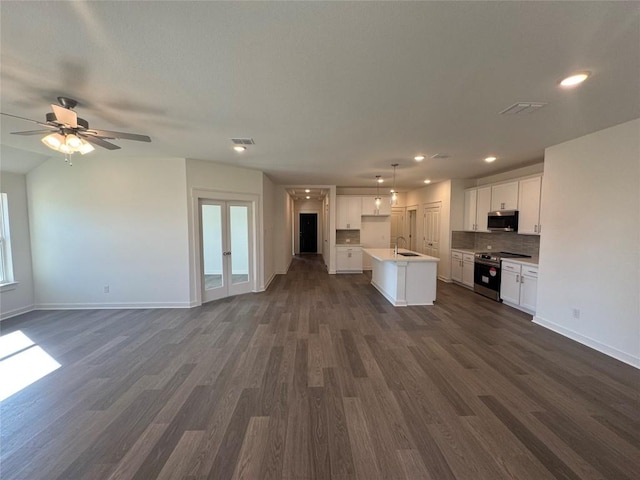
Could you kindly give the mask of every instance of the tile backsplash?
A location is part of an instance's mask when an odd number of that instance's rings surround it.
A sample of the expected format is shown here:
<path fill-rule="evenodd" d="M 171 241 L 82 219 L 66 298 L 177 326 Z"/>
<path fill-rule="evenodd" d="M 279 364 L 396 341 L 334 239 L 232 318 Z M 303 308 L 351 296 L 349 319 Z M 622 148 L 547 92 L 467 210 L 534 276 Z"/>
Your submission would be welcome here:
<path fill-rule="evenodd" d="M 539 249 L 540 237 L 535 235 L 520 235 L 516 233 L 505 232 L 480 233 L 459 231 L 452 231 L 452 248 L 472 249 L 478 251 L 485 251 L 490 250 L 486 247 L 491 246 L 491 251 L 505 251 L 530 255 L 535 257 L 539 256 Z"/>
<path fill-rule="evenodd" d="M 355 244 L 360 244 L 360 230 L 336 230 L 336 244 L 348 244 L 346 243 Z"/>

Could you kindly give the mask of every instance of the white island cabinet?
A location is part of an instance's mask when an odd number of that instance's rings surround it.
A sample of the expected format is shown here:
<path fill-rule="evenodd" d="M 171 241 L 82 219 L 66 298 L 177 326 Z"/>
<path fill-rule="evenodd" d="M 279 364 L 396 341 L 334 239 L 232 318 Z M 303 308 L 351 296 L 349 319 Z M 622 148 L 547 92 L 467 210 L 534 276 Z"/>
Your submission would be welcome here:
<path fill-rule="evenodd" d="M 438 258 L 402 249 L 396 255 L 393 249 L 378 248 L 380 249 L 363 249 L 363 252 L 371 256 L 373 260 L 372 284 L 393 306 L 424 305 L 432 305 L 436 299 L 437 267 Z M 403 256 L 407 254 L 412 256 Z"/>

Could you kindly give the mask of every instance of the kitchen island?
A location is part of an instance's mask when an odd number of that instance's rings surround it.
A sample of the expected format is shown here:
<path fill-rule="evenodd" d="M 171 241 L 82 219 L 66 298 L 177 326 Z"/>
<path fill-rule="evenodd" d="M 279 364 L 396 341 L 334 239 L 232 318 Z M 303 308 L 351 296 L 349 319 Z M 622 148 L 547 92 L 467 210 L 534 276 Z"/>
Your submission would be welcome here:
<path fill-rule="evenodd" d="M 396 254 L 392 248 L 367 248 L 362 251 L 373 258 L 372 284 L 393 306 L 426 305 L 432 305 L 436 298 L 437 270 L 438 258 L 401 249 Z"/>

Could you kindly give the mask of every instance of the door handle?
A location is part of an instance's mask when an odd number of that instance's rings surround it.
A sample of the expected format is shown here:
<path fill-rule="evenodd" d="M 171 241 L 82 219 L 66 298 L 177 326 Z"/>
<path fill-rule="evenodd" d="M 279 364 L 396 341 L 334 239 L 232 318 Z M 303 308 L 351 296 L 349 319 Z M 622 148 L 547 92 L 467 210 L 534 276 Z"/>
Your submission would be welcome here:
<path fill-rule="evenodd" d="M 228 252 L 223 252 L 223 255 L 226 256 L 231 255 L 231 251 L 226 251 Z"/>

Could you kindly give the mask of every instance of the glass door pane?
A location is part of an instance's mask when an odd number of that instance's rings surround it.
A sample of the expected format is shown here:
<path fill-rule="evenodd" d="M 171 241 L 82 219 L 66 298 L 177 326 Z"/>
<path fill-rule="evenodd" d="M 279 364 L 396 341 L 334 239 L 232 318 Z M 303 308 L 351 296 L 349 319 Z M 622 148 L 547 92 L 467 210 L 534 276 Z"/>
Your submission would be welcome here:
<path fill-rule="evenodd" d="M 203 270 L 203 286 L 205 291 L 225 287 L 224 263 L 223 248 L 223 225 L 222 221 L 223 213 L 223 205 L 203 204 L 201 208 L 202 242 Z"/>
<path fill-rule="evenodd" d="M 232 253 L 230 257 L 231 261 L 231 275 L 230 282 L 234 285 L 247 282 L 249 281 L 249 270 L 250 266 L 249 255 L 249 207 L 241 205 L 230 205 L 229 210 L 230 244 Z"/>

